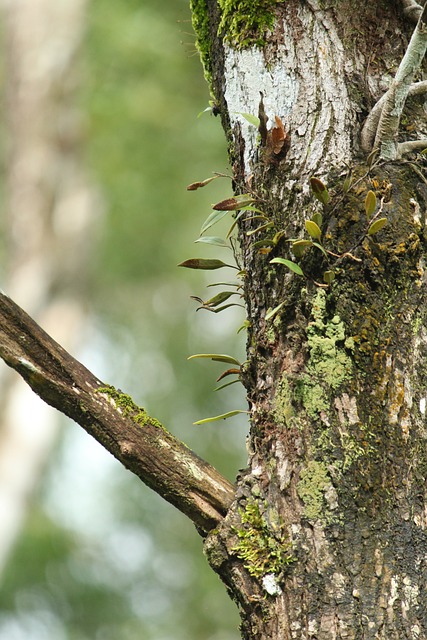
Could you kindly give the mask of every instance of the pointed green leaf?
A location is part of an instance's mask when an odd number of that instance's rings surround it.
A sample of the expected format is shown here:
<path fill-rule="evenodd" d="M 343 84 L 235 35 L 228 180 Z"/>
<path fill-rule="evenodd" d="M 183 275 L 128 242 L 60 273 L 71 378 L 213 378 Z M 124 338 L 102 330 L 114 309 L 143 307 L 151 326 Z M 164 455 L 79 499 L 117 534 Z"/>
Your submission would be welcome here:
<path fill-rule="evenodd" d="M 375 211 L 377 202 L 377 199 L 375 194 L 371 189 L 367 194 L 365 200 L 365 211 L 368 218 L 372 216 Z"/>
<path fill-rule="evenodd" d="M 304 274 L 300 266 L 297 264 L 289 260 L 283 258 L 277 257 L 279 258 L 274 258 L 269 262 L 271 263 L 282 264 L 289 268 L 290 270 L 299 275 L 303 276 Z"/>
<path fill-rule="evenodd" d="M 241 380 L 239 379 L 235 379 L 231 381 L 229 381 L 219 386 L 214 389 L 214 391 L 218 391 L 223 389 L 229 386 L 240 382 L 241 384 Z"/>
<path fill-rule="evenodd" d="M 312 217 L 312 221 L 317 224 L 318 227 L 321 228 L 323 220 L 323 217 L 321 213 L 319 212 L 315 212 Z"/>
<path fill-rule="evenodd" d="M 387 218 L 382 218 L 375 220 L 370 226 L 368 230 L 368 235 L 372 236 L 378 232 L 384 227 L 387 222 Z"/>
<path fill-rule="evenodd" d="M 343 193 L 346 194 L 349 190 L 352 184 L 352 177 L 350 174 L 344 181 L 342 189 L 343 189 Z"/>
<path fill-rule="evenodd" d="M 225 216 L 230 212 L 226 211 L 213 211 L 204 222 L 200 231 L 200 235 L 201 235 Z"/>
<path fill-rule="evenodd" d="M 218 282 L 216 283 L 211 283 L 206 285 L 208 288 L 211 287 L 221 286 L 234 287 L 238 288 L 241 287 L 240 283 L 234 282 Z"/>
<path fill-rule="evenodd" d="M 224 267 L 228 267 L 236 269 L 237 267 L 227 264 L 220 260 L 216 259 L 212 259 L 192 258 L 194 259 L 189 259 L 177 265 L 183 267 L 194 269 L 213 270 Z"/>
<path fill-rule="evenodd" d="M 330 197 L 327 189 L 323 182 L 319 179 L 315 177 L 311 177 L 309 181 L 310 181 L 310 185 L 314 195 L 322 204 L 326 205 L 329 201 Z"/>
<path fill-rule="evenodd" d="M 211 359 L 213 361 L 223 362 L 227 363 L 234 364 L 240 367 L 241 363 L 233 357 L 225 354 L 195 354 L 188 357 L 188 360 L 199 358 Z"/>
<path fill-rule="evenodd" d="M 244 118 L 244 119 L 257 128 L 259 127 L 260 123 L 260 119 L 256 116 L 255 115 L 243 112 L 235 112 L 240 115 Z"/>
<path fill-rule="evenodd" d="M 229 248 L 229 244 L 226 241 L 219 237 L 211 236 L 202 236 L 195 240 L 195 243 L 203 243 L 211 245 Z"/>
<path fill-rule="evenodd" d="M 313 246 L 317 248 L 324 254 L 326 258 L 328 257 L 326 252 L 323 246 L 320 244 L 316 242 L 312 242 Z"/>
<path fill-rule="evenodd" d="M 230 417 L 232 417 L 238 414 L 245 413 L 249 413 L 248 411 L 242 410 L 234 410 L 220 415 L 200 420 L 193 423 L 195 425 L 199 425 L 208 423 L 221 420 L 224 420 Z"/>
<path fill-rule="evenodd" d="M 265 320 L 268 321 L 272 319 L 278 312 L 281 309 L 284 304 L 284 302 L 281 303 L 273 309 L 267 312 L 265 316 Z"/>
<path fill-rule="evenodd" d="M 215 307 L 224 302 L 233 295 L 238 295 L 237 292 L 233 291 L 223 291 L 214 296 L 208 300 L 204 302 L 205 307 L 206 306 Z"/>
<path fill-rule="evenodd" d="M 321 230 L 317 224 L 312 220 L 307 220 L 306 219 L 305 224 L 306 229 L 310 236 L 316 240 L 320 240 L 321 236 Z"/>
<path fill-rule="evenodd" d="M 367 165 L 369 169 L 371 169 L 373 164 L 376 159 L 379 152 L 379 148 L 374 148 L 370 153 L 367 158 Z"/>
<path fill-rule="evenodd" d="M 255 229 L 246 232 L 246 235 L 249 237 L 259 232 L 272 227 L 274 226 L 274 222 L 270 221 L 266 223 L 262 225 L 261 225 Z"/>

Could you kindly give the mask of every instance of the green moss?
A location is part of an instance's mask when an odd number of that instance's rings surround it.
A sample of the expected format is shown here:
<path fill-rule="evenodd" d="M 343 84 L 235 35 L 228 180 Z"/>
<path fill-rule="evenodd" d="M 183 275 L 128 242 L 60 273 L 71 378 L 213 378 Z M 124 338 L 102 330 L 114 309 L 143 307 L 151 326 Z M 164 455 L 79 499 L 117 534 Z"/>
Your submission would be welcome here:
<path fill-rule="evenodd" d="M 218 0 L 222 13 L 221 19 L 218 32 L 228 42 L 237 48 L 241 49 L 253 45 L 262 47 L 265 43 L 265 32 L 273 27 L 275 16 L 274 11 L 274 7 L 286 0 Z"/>
<path fill-rule="evenodd" d="M 211 85 L 212 77 L 211 50 L 211 37 L 209 27 L 209 17 L 207 7 L 206 0 L 190 0 L 190 6 L 192 14 L 192 23 L 196 36 L 196 45 L 199 52 L 204 71 L 205 78 L 209 85 Z"/>
<path fill-rule="evenodd" d="M 312 304 L 312 313 L 313 321 L 309 323 L 307 330 L 307 341 L 309 349 L 309 358 L 307 366 L 307 373 L 303 376 L 298 385 L 303 404 L 309 416 L 316 417 L 321 411 L 325 411 L 329 407 L 328 392 L 337 390 L 351 375 L 352 361 L 347 351 L 354 349 L 354 342 L 352 338 L 346 338 L 344 324 L 338 315 L 333 316 L 331 320 L 327 320 L 326 305 L 326 293 L 322 288 L 316 295 Z"/>
<path fill-rule="evenodd" d="M 106 385 L 97 389 L 97 392 L 107 395 L 113 400 L 115 405 L 125 417 L 129 417 L 134 422 L 141 426 L 144 426 L 148 424 L 164 429 L 163 425 L 158 421 L 148 415 L 144 408 L 138 406 L 132 399 L 130 395 L 121 392 L 121 391 L 110 385 Z"/>
<path fill-rule="evenodd" d="M 219 0 L 218 2 L 221 13 L 220 23 L 218 29 L 218 35 L 236 48 L 240 49 L 255 45 L 261 47 L 265 45 L 265 33 L 273 27 L 275 17 L 274 7 L 286 0 Z M 211 86 L 212 70 L 211 47 L 213 36 L 210 30 L 210 19 L 206 0 L 190 0 L 193 27 L 196 34 L 196 45 L 199 51 L 206 79 Z"/>
<path fill-rule="evenodd" d="M 273 574 L 277 577 L 283 572 L 284 568 L 295 560 L 291 553 L 291 543 L 284 531 L 276 511 L 270 510 L 267 518 L 261 511 L 259 503 L 255 501 L 247 501 L 244 510 L 240 510 L 242 524 L 240 529 L 233 529 L 238 538 L 238 543 L 231 549 L 237 556 L 244 561 L 244 566 L 251 575 L 259 578 L 268 574 Z"/>
<path fill-rule="evenodd" d="M 330 514 L 326 512 L 326 505 L 324 499 L 325 492 L 331 485 L 331 480 L 326 465 L 323 463 L 312 460 L 307 464 L 306 468 L 302 470 L 297 488 L 298 494 L 304 504 L 304 513 L 307 518 L 314 521 L 319 519 L 330 523 L 332 519 Z"/>

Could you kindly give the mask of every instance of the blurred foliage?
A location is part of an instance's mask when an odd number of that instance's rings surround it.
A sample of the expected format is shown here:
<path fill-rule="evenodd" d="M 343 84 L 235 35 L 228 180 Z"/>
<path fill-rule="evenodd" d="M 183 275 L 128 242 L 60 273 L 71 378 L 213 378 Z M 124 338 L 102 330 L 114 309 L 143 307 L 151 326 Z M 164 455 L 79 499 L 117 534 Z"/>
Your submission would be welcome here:
<path fill-rule="evenodd" d="M 195 310 L 190 294 L 205 296 L 206 276 L 175 268 L 178 262 L 196 256 L 224 258 L 226 250 L 192 244 L 213 203 L 232 194 L 228 180 L 219 180 L 194 194 L 186 191 L 187 184 L 227 169 L 225 145 L 219 119 L 209 115 L 197 116 L 207 105 L 210 97 L 195 48 L 187 0 L 124 0 L 120 3 L 106 0 L 89 4 L 84 61 L 84 81 L 79 99 L 86 116 L 86 163 L 93 182 L 98 187 L 103 206 L 97 221 L 98 236 L 94 242 L 86 290 L 93 321 L 86 338 L 85 362 L 105 380 L 131 393 L 136 401 L 232 480 L 245 461 L 245 418 L 199 427 L 191 425 L 196 419 L 247 406 L 239 384 L 218 394 L 212 392 L 216 377 L 226 368 L 217 363 L 187 362 L 189 354 L 206 351 L 230 353 L 244 360 L 244 336 L 235 334 L 244 319 L 244 311 L 226 311 L 217 315 Z M 11 560 L 0 593 L 0 640 L 118 640 L 185 640 L 238 640 L 238 617 L 222 586 L 203 558 L 201 540 L 190 523 L 123 469 L 74 425 L 66 425 L 64 438 L 32 509 L 28 524 Z"/>

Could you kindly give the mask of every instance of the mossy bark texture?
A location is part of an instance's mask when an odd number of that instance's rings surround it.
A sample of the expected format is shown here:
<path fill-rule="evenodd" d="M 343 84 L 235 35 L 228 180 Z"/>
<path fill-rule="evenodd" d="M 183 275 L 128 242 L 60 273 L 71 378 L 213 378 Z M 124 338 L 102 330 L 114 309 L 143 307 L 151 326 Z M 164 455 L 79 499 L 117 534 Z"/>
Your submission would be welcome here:
<path fill-rule="evenodd" d="M 237 500 L 220 526 L 206 538 L 206 554 L 241 610 L 243 639 L 301 640 L 365 639 L 410 640 L 427 638 L 427 512 L 426 508 L 427 446 L 427 295 L 425 266 L 427 185 L 422 159 L 368 166 L 359 146 L 359 132 L 368 110 L 387 88 L 391 71 L 402 57 L 413 25 L 407 23 L 397 2 L 324 2 L 289 0 L 273 4 L 274 26 L 262 33 L 254 33 L 253 43 L 240 48 L 234 36 L 228 39 L 217 2 L 206 0 L 207 15 L 217 17 L 208 30 L 217 38 L 210 50 L 212 86 L 229 142 L 237 192 L 252 192 L 274 227 L 249 235 L 259 221 L 240 222 L 241 262 L 245 270 L 248 319 L 248 365 L 244 377 L 251 413 L 248 468 L 238 479 Z M 279 115 L 292 141 L 286 157 L 276 158 L 263 147 L 256 130 L 237 113 L 258 114 L 261 90 L 270 129 Z M 320 245 L 309 248 L 298 258 L 304 277 L 269 261 L 276 256 L 294 260 L 289 239 L 308 237 L 304 222 L 322 212 Z M 401 131 L 402 139 L 418 134 L 426 115 L 416 101 L 408 105 L 412 125 Z M 330 200 L 322 206 L 311 193 L 308 180 L 314 175 L 327 185 Z M 388 221 L 378 233 L 369 234 L 372 222 L 385 217 Z M 374 214 L 365 203 L 369 190 L 377 195 Z M 274 238 L 269 254 L 254 242 Z M 333 283 L 324 283 L 325 270 L 334 273 Z M 265 315 L 281 304 L 280 310 L 271 318 Z"/>

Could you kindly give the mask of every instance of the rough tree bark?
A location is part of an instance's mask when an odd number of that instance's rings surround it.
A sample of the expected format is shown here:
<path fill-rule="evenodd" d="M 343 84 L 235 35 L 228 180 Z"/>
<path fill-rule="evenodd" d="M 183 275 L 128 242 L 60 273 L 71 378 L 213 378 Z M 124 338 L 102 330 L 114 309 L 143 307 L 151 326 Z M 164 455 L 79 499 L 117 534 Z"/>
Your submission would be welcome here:
<path fill-rule="evenodd" d="M 194 23 L 203 62 L 228 139 L 236 193 L 247 195 L 263 213 L 262 223 L 250 210 L 239 219 L 240 249 L 236 258 L 243 271 L 248 320 L 248 361 L 241 370 L 251 412 L 248 468 L 238 477 L 235 488 L 172 439 L 155 422 L 88 373 L 52 342 L 6 297 L 1 297 L 0 352 L 7 363 L 18 370 L 40 395 L 79 422 L 152 487 L 192 518 L 205 539 L 206 556 L 240 608 L 243 638 L 286 640 L 378 639 L 397 640 L 427 638 L 426 582 L 427 578 L 426 493 L 427 455 L 425 229 L 427 185 L 421 156 L 398 157 L 404 152 L 422 147 L 425 125 L 422 89 L 411 89 L 412 80 L 422 79 L 418 61 L 408 82 L 401 65 L 414 27 L 421 43 L 426 30 L 422 6 L 416 2 L 295 0 L 247 2 L 192 0 Z M 391 116 L 405 105 L 399 134 Z M 368 130 L 361 143 L 362 123 L 371 111 Z M 293 261 L 293 266 L 273 264 L 273 258 Z M 390 87 L 387 98 L 374 111 L 373 106 Z"/>

